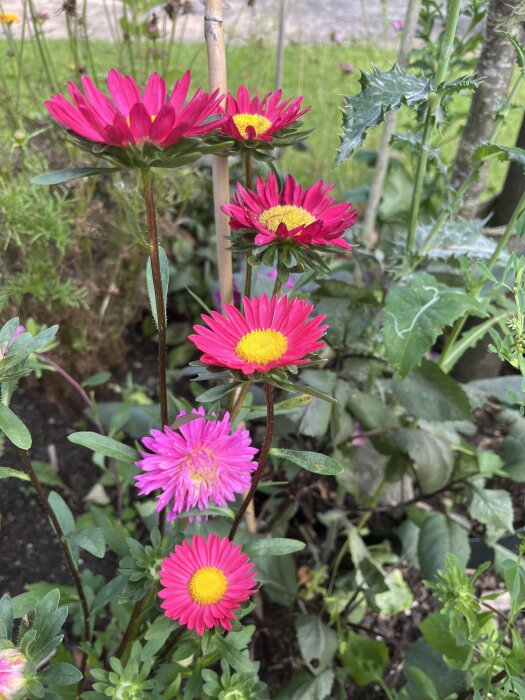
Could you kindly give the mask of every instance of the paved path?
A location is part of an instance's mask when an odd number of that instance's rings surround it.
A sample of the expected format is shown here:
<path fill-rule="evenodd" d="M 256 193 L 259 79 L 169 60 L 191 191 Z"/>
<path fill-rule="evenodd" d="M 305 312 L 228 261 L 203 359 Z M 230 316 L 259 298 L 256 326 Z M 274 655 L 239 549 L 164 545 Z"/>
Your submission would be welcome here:
<path fill-rule="evenodd" d="M 382 11 L 380 0 L 288 0 L 286 27 L 286 37 L 289 42 L 327 42 L 334 40 L 344 42 L 354 39 L 369 39 L 376 42 L 384 41 L 385 18 Z M 243 37 L 255 35 L 262 40 L 273 39 L 277 28 L 280 0 L 256 0 L 251 8 L 246 0 L 225 0 L 224 5 L 225 28 L 231 39 L 239 43 Z M 93 38 L 111 39 L 112 35 L 108 15 L 112 18 L 122 17 L 122 2 L 118 0 L 86 0 L 89 32 Z M 47 36 L 55 38 L 67 36 L 65 19 L 60 0 L 34 0 L 36 10 L 50 15 L 43 25 Z M 191 0 L 192 14 L 178 19 L 178 32 L 184 27 L 184 41 L 201 41 L 203 34 L 203 1 Z M 406 0 L 388 0 L 386 21 L 390 40 L 394 42 L 396 32 L 391 26 L 392 21 L 403 19 Z M 0 0 L 0 6 L 5 11 L 13 11 L 22 16 L 23 0 Z M 159 27 L 170 31 L 171 22 L 166 16 L 162 4 L 153 9 L 159 19 Z M 14 24 L 13 32 L 19 35 L 20 25 Z M 82 8 L 82 0 L 77 0 L 77 7 Z"/>

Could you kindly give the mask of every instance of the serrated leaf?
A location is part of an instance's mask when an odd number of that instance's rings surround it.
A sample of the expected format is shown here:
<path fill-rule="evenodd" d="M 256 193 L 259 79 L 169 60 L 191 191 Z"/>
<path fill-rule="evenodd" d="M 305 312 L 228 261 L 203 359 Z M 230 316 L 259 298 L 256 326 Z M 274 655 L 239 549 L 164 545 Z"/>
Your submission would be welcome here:
<path fill-rule="evenodd" d="M 436 279 L 427 273 L 421 272 L 411 276 L 405 285 L 398 285 L 391 287 L 386 300 L 383 328 L 385 347 L 388 358 L 399 375 L 404 377 L 415 367 L 420 364 L 423 354 L 428 351 L 445 327 L 451 324 L 458 318 L 468 313 L 477 316 L 486 316 L 486 310 L 483 304 L 462 290 L 447 287 L 438 283 Z"/>
<path fill-rule="evenodd" d="M 161 246 L 158 246 L 159 261 L 164 311 L 165 321 L 166 317 L 167 296 L 169 281 L 169 262 L 166 254 L 164 250 Z M 151 258 L 148 258 L 146 273 L 147 288 L 150 305 L 155 324 L 158 329 L 158 321 L 157 308 L 152 269 Z"/>
<path fill-rule="evenodd" d="M 506 491 L 501 489 L 487 489 L 476 486 L 469 508 L 469 512 L 472 518 L 483 524 L 498 528 L 502 528 L 509 532 L 513 532 L 513 525 L 514 515 L 512 501 L 510 494 Z"/>
<path fill-rule="evenodd" d="M 83 446 L 98 454 L 124 462 L 133 463 L 139 458 L 136 450 L 113 439 L 90 431 L 82 431 L 68 435 L 68 440 L 72 442 Z"/>
<path fill-rule="evenodd" d="M 500 160 L 513 162 L 525 169 L 525 150 L 517 147 L 504 146 L 500 144 L 484 144 L 475 151 L 472 158 L 474 162 L 479 161 L 483 161 L 488 158 L 495 157 Z"/>
<path fill-rule="evenodd" d="M 515 51 L 516 55 L 517 64 L 519 68 L 523 70 L 525 67 L 525 45 L 515 36 L 505 31 L 498 32 L 505 37 L 512 45 Z"/>
<path fill-rule="evenodd" d="M 306 664 L 312 673 L 317 675 L 330 665 L 337 649 L 337 637 L 336 632 L 323 624 L 319 617 L 313 615 L 301 614 L 296 617 L 295 624 L 297 639 L 301 653 Z"/>
<path fill-rule="evenodd" d="M 31 179 L 31 184 L 36 185 L 55 185 L 64 183 L 76 179 L 89 176 L 115 172 L 119 169 L 115 167 L 86 167 L 82 168 L 73 168 L 61 169 L 38 175 Z"/>
<path fill-rule="evenodd" d="M 396 65 L 388 71 L 383 72 L 374 67 L 370 74 L 362 73 L 360 81 L 362 88 L 358 95 L 351 97 L 345 97 L 346 103 L 342 110 L 343 114 L 343 132 L 341 136 L 341 144 L 337 155 L 336 162 L 341 163 L 348 159 L 357 147 L 361 145 L 365 138 L 368 129 L 378 126 L 384 119 L 387 112 L 397 110 L 404 104 L 415 109 L 428 100 L 431 90 L 431 81 L 403 71 Z"/>
<path fill-rule="evenodd" d="M 425 519 L 420 530 L 418 545 L 418 556 L 423 575 L 428 578 L 432 578 L 438 570 L 443 568 L 447 554 L 451 552 L 457 557 L 462 566 L 466 566 L 470 555 L 470 548 L 467 531 L 454 520 L 441 513 L 434 513 Z"/>
<path fill-rule="evenodd" d="M 30 480 L 28 475 L 24 472 L 20 470 L 7 467 L 0 467 L 0 479 L 11 478 L 17 478 L 21 480 L 28 481 Z"/>
<path fill-rule="evenodd" d="M 0 429 L 13 444 L 20 449 L 27 450 L 31 447 L 32 439 L 29 431 L 25 425 L 11 409 L 0 402 Z"/>
<path fill-rule="evenodd" d="M 291 462 L 301 467 L 317 474 L 330 475 L 340 474 L 344 471 L 344 467 L 333 458 L 323 454 L 309 451 L 300 451 L 277 448 L 270 449 L 270 454 L 274 456 Z"/>
<path fill-rule="evenodd" d="M 490 259 L 496 247 L 496 242 L 483 233 L 485 221 L 481 220 L 467 220 L 460 218 L 452 220 L 447 220 L 441 227 L 433 239 L 426 255 L 432 259 L 448 259 L 463 256 L 480 259 Z M 422 243 L 426 240 L 433 226 L 432 224 L 418 224 L 417 231 L 417 239 Z M 508 256 L 503 253 L 502 258 Z"/>

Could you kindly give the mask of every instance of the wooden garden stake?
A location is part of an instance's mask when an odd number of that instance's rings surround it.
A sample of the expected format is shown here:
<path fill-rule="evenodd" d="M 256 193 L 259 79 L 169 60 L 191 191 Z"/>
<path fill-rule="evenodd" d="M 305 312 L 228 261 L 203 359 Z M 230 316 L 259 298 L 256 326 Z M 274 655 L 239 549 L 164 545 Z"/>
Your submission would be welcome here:
<path fill-rule="evenodd" d="M 212 165 L 214 205 L 214 211 L 216 234 L 217 258 L 221 304 L 233 302 L 232 254 L 228 249 L 229 245 L 228 237 L 230 233 L 228 216 L 221 211 L 221 206 L 229 201 L 230 197 L 229 186 L 229 171 L 227 157 L 212 156 Z M 220 93 L 225 96 L 227 91 L 227 78 L 222 11 L 222 0 L 206 0 L 205 7 L 204 27 L 208 61 L 209 87 L 212 92 L 219 89 Z"/>

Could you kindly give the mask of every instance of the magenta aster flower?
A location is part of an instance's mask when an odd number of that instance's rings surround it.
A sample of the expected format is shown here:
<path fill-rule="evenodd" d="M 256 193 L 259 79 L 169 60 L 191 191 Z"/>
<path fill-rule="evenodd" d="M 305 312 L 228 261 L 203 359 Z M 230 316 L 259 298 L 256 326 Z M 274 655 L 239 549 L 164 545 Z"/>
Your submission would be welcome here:
<path fill-rule="evenodd" d="M 24 673 L 27 661 L 25 656 L 17 649 L 13 648 L 0 649 L 0 700 L 11 700 L 22 689 L 25 684 Z"/>
<path fill-rule="evenodd" d="M 257 95 L 251 99 L 246 87 L 242 84 L 238 89 L 236 99 L 228 92 L 225 111 L 228 118 L 221 128 L 222 133 L 238 140 L 245 140 L 272 141 L 275 135 L 284 128 L 293 124 L 311 108 L 300 109 L 304 97 L 299 97 L 281 102 L 282 90 L 267 94 L 262 100 Z"/>
<path fill-rule="evenodd" d="M 257 179 L 257 192 L 249 191 L 239 183 L 232 203 L 221 207 L 230 217 L 230 228 L 235 229 L 249 229 L 256 232 L 254 244 L 262 246 L 279 239 L 296 242 L 303 247 L 332 245 L 351 250 L 350 246 L 342 237 L 343 232 L 355 223 L 357 215 L 349 203 L 335 203 L 335 198 L 326 196 L 336 185 L 328 185 L 321 180 L 304 189 L 289 174 L 281 193 L 274 174 L 270 173 L 266 184 L 262 178 Z"/>
<path fill-rule="evenodd" d="M 204 93 L 199 89 L 185 105 L 191 77 L 189 70 L 175 83 L 171 96 L 167 99 L 166 83 L 156 72 L 150 76 L 143 96 L 135 80 L 129 76 L 123 76 L 115 69 L 110 69 L 107 80 L 111 100 L 95 86 L 88 76 L 82 76 L 84 95 L 72 81 L 67 85 L 74 104 L 70 103 L 59 93 L 45 103 L 49 112 L 58 122 L 77 135 L 89 141 L 124 148 L 130 145 L 142 145 L 148 141 L 164 149 L 171 146 L 184 137 L 202 136 L 217 128 L 224 119 L 210 120 L 213 115 L 219 115 L 221 98 L 217 91 L 212 94 Z"/>
<path fill-rule="evenodd" d="M 256 588 L 253 567 L 246 554 L 241 554 L 241 548 L 226 538 L 222 539 L 212 533 L 205 539 L 199 535 L 194 535 L 191 544 L 185 540 L 182 545 L 177 545 L 171 555 L 162 561 L 160 573 L 161 589 L 158 596 L 164 601 L 161 605 L 167 617 L 175 620 L 202 635 L 206 628 L 212 628 L 220 625 L 227 630 L 231 630 L 231 620 L 235 619 L 233 611 L 239 608 L 241 602 L 246 601 Z"/>
<path fill-rule="evenodd" d="M 253 458 L 257 450 L 251 446 L 250 434 L 243 426 L 233 430 L 229 420 L 229 413 L 225 413 L 223 420 L 211 420 L 206 418 L 204 408 L 191 411 L 202 416 L 182 426 L 176 431 L 165 425 L 163 431 L 151 430 L 151 437 L 142 438 L 142 443 L 151 452 L 141 452 L 143 459 L 135 463 L 144 471 L 135 478 L 142 496 L 158 489 L 162 491 L 156 507 L 159 512 L 172 500 L 167 519 L 172 520 L 180 513 L 195 507 L 204 510 L 213 502 L 220 507 L 235 499 L 235 494 L 244 492 L 250 486 L 251 478 L 250 473 L 258 467 Z M 182 411 L 178 417 L 185 416 L 186 412 Z"/>
<path fill-rule="evenodd" d="M 258 372 L 264 373 L 276 367 L 303 364 L 311 362 L 305 356 L 323 347 L 325 343 L 319 340 L 329 326 L 321 325 L 325 317 L 321 315 L 308 319 L 314 306 L 302 300 L 274 295 L 271 300 L 265 295 L 250 299 L 244 296 L 243 303 L 244 314 L 231 305 L 225 305 L 225 315 L 212 311 L 211 316 L 201 315 L 208 328 L 198 325 L 194 326 L 195 333 L 188 338 L 204 353 L 201 358 L 202 362 L 235 370 L 239 370 L 248 375 Z"/>

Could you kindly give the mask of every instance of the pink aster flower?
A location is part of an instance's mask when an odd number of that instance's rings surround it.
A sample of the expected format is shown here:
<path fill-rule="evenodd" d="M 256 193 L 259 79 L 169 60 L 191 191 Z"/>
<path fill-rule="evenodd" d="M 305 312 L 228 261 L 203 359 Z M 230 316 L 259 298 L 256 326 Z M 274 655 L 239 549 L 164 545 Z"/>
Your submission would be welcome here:
<path fill-rule="evenodd" d="M 256 245 L 266 245 L 277 239 L 293 241 L 305 248 L 312 245 L 319 246 L 332 245 L 351 250 L 350 246 L 342 237 L 343 232 L 355 223 L 357 215 L 349 203 L 336 203 L 335 198 L 326 196 L 336 185 L 328 185 L 321 180 L 304 189 L 289 174 L 281 193 L 274 174 L 270 173 L 266 184 L 260 176 L 257 181 L 257 193 L 246 189 L 241 184 L 237 184 L 236 193 L 232 203 L 221 207 L 230 217 L 230 227 L 235 230 L 248 229 L 257 232 L 254 241 Z"/>
<path fill-rule="evenodd" d="M 22 689 L 25 684 L 24 673 L 27 661 L 25 656 L 17 649 L 13 648 L 0 649 L 0 700 L 11 700 Z"/>
<path fill-rule="evenodd" d="M 200 636 L 206 628 L 212 628 L 220 625 L 226 630 L 231 630 L 231 620 L 235 619 L 233 611 L 240 607 L 240 603 L 247 600 L 254 591 L 256 585 L 254 577 L 253 565 L 246 554 L 241 554 L 241 546 L 236 546 L 227 538 L 222 539 L 212 533 L 205 539 L 199 535 L 194 535 L 191 544 L 185 540 L 182 545 L 177 545 L 171 555 L 162 561 L 160 573 L 161 589 L 158 596 L 164 601 L 161 605 L 167 618 L 178 620 L 180 624 L 195 630 Z"/>
<path fill-rule="evenodd" d="M 172 500 L 167 519 L 172 520 L 180 513 L 195 507 L 204 510 L 213 502 L 220 507 L 235 499 L 235 494 L 244 492 L 250 486 L 251 478 L 250 473 L 258 467 L 253 458 L 257 450 L 252 447 L 249 433 L 243 426 L 232 431 L 228 413 L 220 420 L 206 419 L 204 408 L 191 411 L 202 416 L 183 425 L 176 432 L 166 425 L 162 431 L 152 429 L 149 437 L 142 438 L 142 443 L 151 452 L 141 452 L 142 460 L 135 462 L 144 472 L 135 478 L 142 496 L 158 489 L 162 491 L 156 507 L 159 512 Z M 185 416 L 186 412 L 182 411 L 178 417 Z"/>
<path fill-rule="evenodd" d="M 238 89 L 236 99 L 228 92 L 225 111 L 228 118 L 221 128 L 222 133 L 238 140 L 254 140 L 270 142 L 281 129 L 294 123 L 311 108 L 300 109 L 304 97 L 292 98 L 281 102 L 282 90 L 267 94 L 262 100 L 257 95 L 251 98 L 246 87 L 242 84 Z"/>
<path fill-rule="evenodd" d="M 319 340 L 328 327 L 321 324 L 325 317 L 321 315 L 308 319 L 314 306 L 302 300 L 274 295 L 271 299 L 264 296 L 243 299 L 243 314 L 231 305 L 225 305 L 224 316 L 212 310 L 211 316 L 201 315 L 208 328 L 198 325 L 194 326 L 195 333 L 188 338 L 204 353 L 201 358 L 202 362 L 235 370 L 239 370 L 248 375 L 258 372 L 264 373 L 275 367 L 303 364 L 311 362 L 305 356 L 322 348 L 326 344 Z"/>
<path fill-rule="evenodd" d="M 103 143 L 110 146 L 123 147 L 151 142 L 163 148 L 169 147 L 184 137 L 202 136 L 217 128 L 224 118 L 210 121 L 211 117 L 220 113 L 219 103 L 221 99 L 217 91 L 212 94 L 204 93 L 199 89 L 186 104 L 191 75 L 188 70 L 175 85 L 168 100 L 165 81 L 155 72 L 150 76 L 143 96 L 135 80 L 129 76 L 123 76 L 115 69 L 110 69 L 107 80 L 111 100 L 95 86 L 88 76 L 82 76 L 83 93 L 72 81 L 67 84 L 74 105 L 58 93 L 45 103 L 49 112 L 59 123 L 79 136 L 92 142 Z"/>

